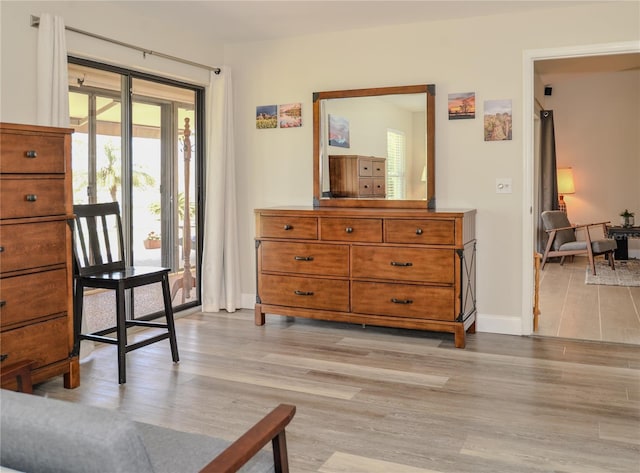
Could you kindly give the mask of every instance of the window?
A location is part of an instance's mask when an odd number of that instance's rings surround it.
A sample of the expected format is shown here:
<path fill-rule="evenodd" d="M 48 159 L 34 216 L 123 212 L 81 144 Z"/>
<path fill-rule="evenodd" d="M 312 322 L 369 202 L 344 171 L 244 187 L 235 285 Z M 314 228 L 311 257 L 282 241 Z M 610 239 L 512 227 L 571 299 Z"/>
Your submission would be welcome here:
<path fill-rule="evenodd" d="M 74 204 L 119 201 L 125 236 L 125 253 L 132 264 L 169 267 L 174 308 L 182 308 L 200 304 L 198 269 L 200 258 L 198 203 L 201 189 L 203 136 L 203 88 L 145 74 L 69 57 L 69 92 L 71 125 L 74 129 L 72 151 Z M 135 317 L 153 314 L 162 310 L 162 297 L 145 297 L 138 290 L 135 298 Z"/>
<path fill-rule="evenodd" d="M 387 179 L 386 186 L 387 198 L 392 199 L 405 199 L 406 191 L 405 166 L 406 146 L 406 138 L 404 133 L 397 130 L 387 129 L 387 158 L 386 162 L 387 170 Z"/>

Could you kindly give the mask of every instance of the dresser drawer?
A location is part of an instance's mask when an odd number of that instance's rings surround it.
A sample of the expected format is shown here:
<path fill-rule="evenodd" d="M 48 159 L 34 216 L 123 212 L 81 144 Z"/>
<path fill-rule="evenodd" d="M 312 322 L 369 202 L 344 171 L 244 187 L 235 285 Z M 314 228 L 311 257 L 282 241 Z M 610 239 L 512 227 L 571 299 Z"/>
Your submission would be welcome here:
<path fill-rule="evenodd" d="M 384 223 L 384 227 L 385 242 L 392 243 L 424 244 L 433 245 L 455 245 L 455 222 L 452 220 L 440 220 L 418 219 L 414 220 L 404 219 L 386 219 Z"/>
<path fill-rule="evenodd" d="M 2 199 L 0 203 L 0 215 L 2 219 L 56 215 L 62 215 L 66 214 L 65 203 L 65 183 L 63 178 L 45 179 L 1 179 L 0 184 L 2 188 Z"/>
<path fill-rule="evenodd" d="M 366 242 L 382 242 L 382 219 L 365 219 L 343 218 L 332 218 L 321 218 L 320 225 L 320 231 L 321 239 L 327 241 L 343 241 Z"/>
<path fill-rule="evenodd" d="M 24 322 L 41 317 L 65 312 L 67 308 L 67 274 L 65 269 L 47 271 L 0 279 L 0 325 L 4 327 Z"/>
<path fill-rule="evenodd" d="M 3 223 L 0 229 L 0 245 L 3 249 L 0 253 L 0 268 L 3 274 L 13 271 L 24 269 L 36 268 L 45 266 L 65 263 L 67 258 L 65 237 L 66 227 L 66 221 L 52 221 L 48 222 L 11 224 Z"/>
<path fill-rule="evenodd" d="M 0 148 L 2 155 L 0 162 L 0 173 L 20 173 L 24 174 L 37 173 L 65 173 L 65 143 L 64 136 L 46 135 L 37 135 L 13 133 L 3 131 L 0 135 Z"/>
<path fill-rule="evenodd" d="M 260 221 L 259 236 L 267 238 L 309 239 L 318 239 L 318 227 L 317 218 L 313 217 L 279 216 L 261 216 Z"/>
<path fill-rule="evenodd" d="M 345 245 L 337 245 L 314 243 L 302 243 L 264 241 L 261 244 L 261 255 L 262 271 L 269 272 L 283 272 L 303 274 L 337 276 L 347 277 L 349 273 L 349 247 Z"/>
<path fill-rule="evenodd" d="M 391 316 L 452 321 L 457 317 L 454 311 L 455 303 L 454 287 L 435 287 L 403 284 L 362 282 L 356 281 L 352 283 L 352 309 L 353 313 L 372 314 L 378 314 Z"/>
<path fill-rule="evenodd" d="M 64 316 L 12 330 L 5 331 L 0 334 L 0 351 L 6 358 L 3 363 L 9 364 L 28 359 L 35 361 L 33 368 L 36 368 L 69 358 L 68 319 Z"/>
<path fill-rule="evenodd" d="M 384 178 L 360 178 L 358 182 L 359 186 L 359 196 L 365 197 L 366 196 L 371 196 L 375 197 L 385 195 L 386 190 L 385 187 L 385 182 Z"/>
<path fill-rule="evenodd" d="M 266 304 L 315 309 L 349 311 L 349 282 L 345 280 L 336 280 L 291 276 L 263 275 L 259 279 L 259 293 L 262 304 Z"/>
<path fill-rule="evenodd" d="M 385 163 L 385 159 L 360 157 L 358 160 L 358 168 L 359 176 L 383 176 L 386 174 Z"/>
<path fill-rule="evenodd" d="M 449 250 L 372 246 L 354 246 L 352 250 L 352 277 L 356 278 L 396 280 L 405 281 L 414 281 L 441 284 L 454 284 L 454 273 L 455 255 L 453 250 Z"/>

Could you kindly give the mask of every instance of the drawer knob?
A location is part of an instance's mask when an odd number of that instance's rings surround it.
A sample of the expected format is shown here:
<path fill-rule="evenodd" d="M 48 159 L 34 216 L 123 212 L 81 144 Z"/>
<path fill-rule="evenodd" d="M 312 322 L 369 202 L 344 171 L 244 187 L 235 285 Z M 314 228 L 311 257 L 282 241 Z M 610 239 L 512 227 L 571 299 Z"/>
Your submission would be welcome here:
<path fill-rule="evenodd" d="M 0 253 L 4 252 L 5 249 L 4 246 L 0 246 Z"/>
<path fill-rule="evenodd" d="M 353 233 L 353 228 L 351 227 L 346 227 L 345 230 L 346 233 Z"/>
<path fill-rule="evenodd" d="M 364 188 L 367 189 L 369 188 L 369 185 L 364 185 Z"/>
<path fill-rule="evenodd" d="M 304 296 L 313 296 L 314 294 L 314 292 L 309 291 L 305 291 L 295 290 L 294 293 L 295 295 Z"/>
<path fill-rule="evenodd" d="M 27 150 L 25 154 L 27 158 L 36 158 L 37 156 L 37 152 L 34 150 Z"/>
<path fill-rule="evenodd" d="M 400 262 L 392 261 L 390 262 L 391 266 L 400 267 L 411 267 L 413 263 L 409 262 Z"/>
<path fill-rule="evenodd" d="M 368 170 L 368 167 L 364 166 L 366 167 L 363 167 L 364 170 Z"/>
<path fill-rule="evenodd" d="M 25 197 L 26 201 L 31 202 L 36 202 L 37 200 L 37 195 L 33 194 L 27 194 Z"/>
<path fill-rule="evenodd" d="M 285 224 L 283 228 L 284 228 L 285 231 L 292 230 L 293 228 L 293 226 L 288 224 Z"/>
<path fill-rule="evenodd" d="M 8 358 L 8 354 L 1 354 L 0 357 L 0 361 L 3 361 L 7 359 Z"/>
<path fill-rule="evenodd" d="M 417 234 L 415 235 L 421 235 L 423 234 L 423 230 L 421 228 L 417 228 L 415 233 Z"/>
<path fill-rule="evenodd" d="M 311 256 L 294 256 L 294 260 L 299 261 L 313 261 L 315 257 Z"/>
<path fill-rule="evenodd" d="M 0 300 L 0 307 L 4 307 L 6 304 L 6 300 Z"/>
<path fill-rule="evenodd" d="M 399 304 L 412 304 L 413 302 L 413 300 L 409 299 L 402 299 L 392 298 L 391 301 L 392 303 Z"/>

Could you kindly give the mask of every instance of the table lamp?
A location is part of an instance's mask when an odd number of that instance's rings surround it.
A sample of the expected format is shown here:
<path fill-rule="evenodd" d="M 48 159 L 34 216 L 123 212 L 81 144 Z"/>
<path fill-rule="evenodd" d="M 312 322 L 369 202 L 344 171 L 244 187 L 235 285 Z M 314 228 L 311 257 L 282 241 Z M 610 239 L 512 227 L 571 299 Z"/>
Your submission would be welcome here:
<path fill-rule="evenodd" d="M 557 168 L 557 180 L 559 199 L 559 210 L 560 210 L 566 213 L 567 209 L 566 204 L 564 200 L 564 194 L 571 194 L 575 193 L 575 188 L 574 181 L 573 172 L 571 167 L 567 168 Z"/>

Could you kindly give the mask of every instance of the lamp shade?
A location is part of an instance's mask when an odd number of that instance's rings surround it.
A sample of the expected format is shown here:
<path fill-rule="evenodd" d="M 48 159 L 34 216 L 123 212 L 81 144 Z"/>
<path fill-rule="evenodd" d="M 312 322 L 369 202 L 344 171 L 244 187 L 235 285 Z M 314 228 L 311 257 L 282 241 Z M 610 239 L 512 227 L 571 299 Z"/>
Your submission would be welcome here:
<path fill-rule="evenodd" d="M 574 178 L 572 168 L 561 168 L 557 169 L 557 174 L 558 194 L 571 194 L 575 193 Z"/>

